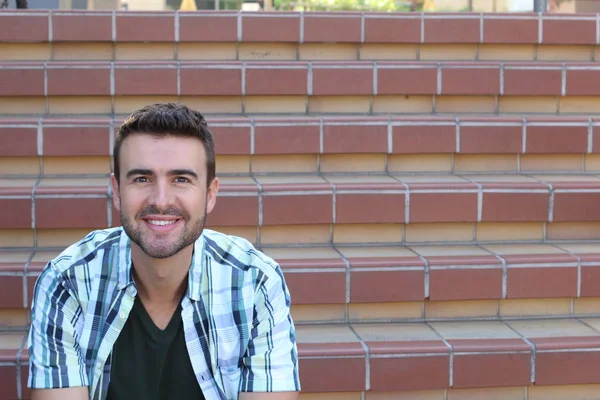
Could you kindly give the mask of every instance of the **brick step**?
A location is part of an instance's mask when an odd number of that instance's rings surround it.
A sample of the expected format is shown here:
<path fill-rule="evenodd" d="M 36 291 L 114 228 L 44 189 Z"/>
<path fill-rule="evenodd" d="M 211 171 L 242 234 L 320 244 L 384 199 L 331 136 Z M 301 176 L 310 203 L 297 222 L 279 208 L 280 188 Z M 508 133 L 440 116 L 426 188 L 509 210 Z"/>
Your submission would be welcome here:
<path fill-rule="evenodd" d="M 5 115 L 39 116 L 81 114 L 101 116 L 130 113 L 144 104 L 161 101 L 184 102 L 207 113 L 228 115 L 245 114 L 326 114 L 352 113 L 382 115 L 391 113 L 398 114 L 431 113 L 445 115 L 469 110 L 470 114 L 507 114 L 540 113 L 566 115 L 597 115 L 600 86 L 593 83 L 600 80 L 600 69 L 596 63 L 578 63 L 436 62 L 273 62 L 174 62 L 158 61 L 110 62 L 18 62 L 0 63 L 0 80 L 5 82 L 0 89 L 0 104 Z"/>
<path fill-rule="evenodd" d="M 529 319 L 498 321 L 417 323 L 297 325 L 297 334 L 302 390 L 301 399 L 360 399 L 402 398 L 407 399 L 452 399 L 481 398 L 493 395 L 497 398 L 538 400 L 551 398 L 575 400 L 595 398 L 600 380 L 594 368 L 589 367 L 600 362 L 600 318 L 575 319 L 577 318 L 533 320 Z M 0 398 L 29 398 L 30 394 L 26 387 L 28 355 L 22 332 L 0 334 L 0 355 L 3 361 L 0 367 Z"/>
<path fill-rule="evenodd" d="M 454 223 L 571 223 L 600 222 L 600 212 L 596 206 L 600 195 L 600 176 L 586 174 L 562 175 L 381 175 L 260 175 L 241 177 L 222 177 L 219 198 L 216 207 L 206 220 L 211 227 L 256 227 L 331 225 L 335 231 L 336 227 L 365 224 L 395 224 L 399 227 L 419 224 Z M 0 224 L 3 229 L 82 229 L 103 228 L 120 225 L 118 213 L 113 209 L 108 178 L 62 178 L 27 179 L 7 178 L 0 180 L 0 213 Z"/>
<path fill-rule="evenodd" d="M 27 12 L 4 12 L 0 15 L 3 31 L 0 35 L 0 59 L 48 60 L 81 58 L 106 59 L 248 59 L 304 59 L 313 60 L 337 58 L 348 59 L 422 59 L 426 60 L 463 59 L 492 59 L 591 60 L 599 58 L 597 16 L 592 14 L 561 15 L 524 13 L 514 14 L 479 13 L 475 14 L 411 13 L 367 13 L 281 12 L 276 13 L 212 12 L 156 12 L 152 13 L 85 11 L 57 11 L 34 10 Z"/>
<path fill-rule="evenodd" d="M 533 96 L 594 96 L 600 94 L 600 84 L 595 84 L 600 78 L 600 68 L 597 63 L 497 62 L 358 62 L 342 61 L 316 62 L 294 61 L 244 62 L 240 61 L 200 62 L 169 62 L 165 61 L 111 62 L 80 61 L 76 62 L 16 62 L 0 63 L 0 79 L 4 82 L 0 90 L 0 96 L 233 96 L 291 96 L 432 95 L 449 96 L 472 95 Z"/>
<path fill-rule="evenodd" d="M 264 246 L 264 252 L 275 259 L 282 266 L 292 297 L 292 314 L 298 323 L 358 321 L 430 321 L 457 318 L 474 318 L 497 319 L 527 316 L 600 316 L 600 243 L 587 243 L 560 242 L 553 244 L 502 244 L 434 246 L 428 245 L 395 246 L 343 245 L 311 247 Z M 26 326 L 34 283 L 47 261 L 57 256 L 61 250 L 41 250 L 23 249 L 19 251 L 0 251 L 0 327 L 16 329 Z"/>
<path fill-rule="evenodd" d="M 218 174 L 279 173 L 293 172 L 314 173 L 360 172 L 383 173 L 442 172 L 469 173 L 509 171 L 527 173 L 558 171 L 567 172 L 600 172 L 600 118 L 555 116 L 517 117 L 500 116 L 474 117 L 460 114 L 454 117 L 417 116 L 391 117 L 356 116 L 300 117 L 289 115 L 285 117 L 224 117 L 206 116 L 215 138 L 217 154 L 217 170 Z M 74 173 L 106 175 L 110 173 L 110 157 L 116 129 L 125 117 L 101 118 L 51 118 L 33 119 L 0 118 L 0 175 L 61 175 Z"/>

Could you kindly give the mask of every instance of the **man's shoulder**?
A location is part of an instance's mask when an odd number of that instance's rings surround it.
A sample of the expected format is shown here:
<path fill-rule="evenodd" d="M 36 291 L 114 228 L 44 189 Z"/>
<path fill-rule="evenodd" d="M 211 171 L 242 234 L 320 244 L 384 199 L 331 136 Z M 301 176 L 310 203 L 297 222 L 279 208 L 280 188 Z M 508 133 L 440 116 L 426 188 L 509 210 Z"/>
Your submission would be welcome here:
<path fill-rule="evenodd" d="M 96 230 L 90 232 L 83 238 L 67 247 L 58 255 L 49 261 L 57 273 L 61 274 L 66 272 L 74 267 L 92 262 L 97 257 L 99 253 L 109 250 L 114 247 L 118 247 L 121 236 L 123 231 L 121 227 Z"/>
<path fill-rule="evenodd" d="M 239 270 L 246 271 L 258 270 L 268 274 L 276 271 L 279 267 L 278 263 L 272 258 L 257 248 L 248 240 L 242 237 L 223 233 L 208 229 L 204 229 L 203 236 L 205 244 L 204 250 L 213 260 L 217 262 Z"/>

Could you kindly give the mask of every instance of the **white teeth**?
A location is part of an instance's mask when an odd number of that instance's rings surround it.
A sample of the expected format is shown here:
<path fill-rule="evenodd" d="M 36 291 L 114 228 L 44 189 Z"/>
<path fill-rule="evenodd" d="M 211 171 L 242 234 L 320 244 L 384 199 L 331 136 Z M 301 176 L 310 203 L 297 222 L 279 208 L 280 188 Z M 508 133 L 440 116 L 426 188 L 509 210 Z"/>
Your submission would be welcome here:
<path fill-rule="evenodd" d="M 149 223 L 153 225 L 157 225 L 161 226 L 168 225 L 172 224 L 176 222 L 176 220 L 168 221 L 149 220 L 148 220 Z"/>

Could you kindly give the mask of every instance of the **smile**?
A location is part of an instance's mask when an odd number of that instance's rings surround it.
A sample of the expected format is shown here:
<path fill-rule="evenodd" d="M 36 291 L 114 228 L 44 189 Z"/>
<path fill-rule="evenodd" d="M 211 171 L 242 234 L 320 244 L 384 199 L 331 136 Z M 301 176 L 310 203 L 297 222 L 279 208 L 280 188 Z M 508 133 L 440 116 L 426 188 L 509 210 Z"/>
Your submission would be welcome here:
<path fill-rule="evenodd" d="M 170 225 L 176 223 L 178 220 L 165 221 L 161 220 L 147 220 L 147 222 L 153 225 L 163 226 L 168 225 Z"/>

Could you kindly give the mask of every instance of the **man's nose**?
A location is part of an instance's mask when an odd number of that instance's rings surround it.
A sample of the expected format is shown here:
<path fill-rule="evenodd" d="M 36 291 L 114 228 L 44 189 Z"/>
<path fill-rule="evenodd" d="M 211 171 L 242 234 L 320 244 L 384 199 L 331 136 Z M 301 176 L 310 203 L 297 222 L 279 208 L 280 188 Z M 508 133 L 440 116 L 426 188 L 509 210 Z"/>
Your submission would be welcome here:
<path fill-rule="evenodd" d="M 161 180 L 157 181 L 153 187 L 152 195 L 150 201 L 151 204 L 155 206 L 162 211 L 168 208 L 172 203 L 172 191 L 170 190 L 168 182 Z"/>

